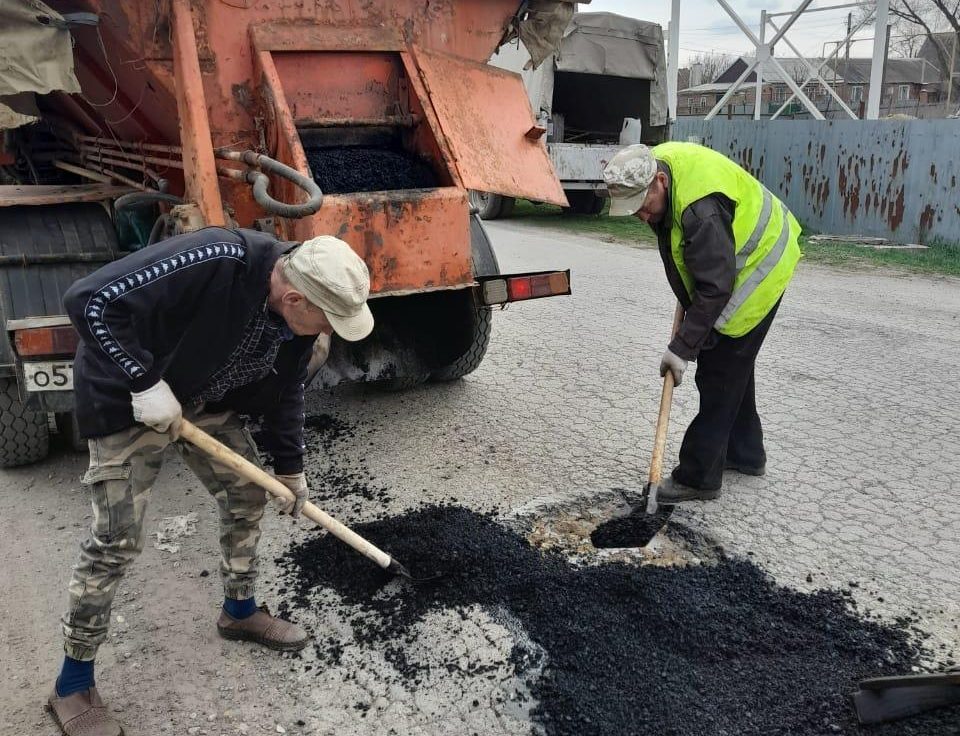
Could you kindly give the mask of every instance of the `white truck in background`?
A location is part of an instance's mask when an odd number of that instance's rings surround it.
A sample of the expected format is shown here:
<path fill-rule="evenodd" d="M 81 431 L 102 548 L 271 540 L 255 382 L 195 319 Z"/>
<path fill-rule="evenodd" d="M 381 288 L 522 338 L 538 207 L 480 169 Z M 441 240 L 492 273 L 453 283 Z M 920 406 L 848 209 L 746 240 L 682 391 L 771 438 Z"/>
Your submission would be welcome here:
<path fill-rule="evenodd" d="M 621 146 L 636 143 L 655 145 L 668 139 L 666 64 L 662 29 L 658 24 L 604 12 L 574 14 L 559 48 L 536 69 L 525 68 L 530 58 L 523 45 L 507 44 L 491 57 L 489 64 L 521 74 L 534 114 L 547 132 L 547 146 L 551 160 L 564 189 L 570 206 L 563 211 L 578 214 L 600 214 L 607 194 L 601 171 Z M 485 220 L 508 216 L 513 210 L 515 198 L 484 192 L 470 191 L 471 204 Z"/>

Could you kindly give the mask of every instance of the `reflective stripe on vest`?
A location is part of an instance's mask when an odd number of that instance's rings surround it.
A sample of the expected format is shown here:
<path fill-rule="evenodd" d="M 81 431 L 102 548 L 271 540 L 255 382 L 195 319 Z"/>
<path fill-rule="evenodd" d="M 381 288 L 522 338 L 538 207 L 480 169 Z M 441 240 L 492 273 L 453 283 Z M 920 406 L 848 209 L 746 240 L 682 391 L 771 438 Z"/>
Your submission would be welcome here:
<path fill-rule="evenodd" d="M 770 221 L 772 210 L 773 198 L 771 194 L 766 188 L 761 186 L 763 196 L 761 212 L 759 218 L 755 227 L 749 238 L 742 248 L 736 254 L 736 268 L 738 273 L 743 270 L 749 257 L 757 247 Z"/>
<path fill-rule="evenodd" d="M 780 261 L 786 249 L 790 236 L 789 211 L 781 201 L 782 221 L 782 229 L 773 247 L 753 271 L 734 292 L 715 323 L 715 328 L 720 330 L 728 324 L 735 313 L 758 288 L 767 275 L 771 273 Z M 743 268 L 740 256 L 749 247 L 751 251 L 755 248 L 770 218 L 772 197 L 768 191 L 764 189 L 763 211 L 757 226 L 749 241 L 737 256 L 737 272 Z M 745 256 L 742 263 L 746 262 Z"/>

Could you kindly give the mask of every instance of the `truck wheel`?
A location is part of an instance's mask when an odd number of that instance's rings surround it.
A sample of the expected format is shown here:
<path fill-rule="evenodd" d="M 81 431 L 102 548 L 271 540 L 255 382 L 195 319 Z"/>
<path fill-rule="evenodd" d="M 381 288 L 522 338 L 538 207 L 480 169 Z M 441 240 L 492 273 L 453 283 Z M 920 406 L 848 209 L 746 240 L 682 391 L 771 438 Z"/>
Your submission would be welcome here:
<path fill-rule="evenodd" d="M 452 381 L 474 371 L 484 357 L 491 333 L 491 310 L 478 302 L 477 288 L 464 288 L 374 299 L 369 302 L 375 321 L 374 331 L 364 340 L 352 344 L 333 336 L 327 359 L 309 379 L 309 385 L 327 388 L 346 382 L 370 382 L 374 387 L 387 391 L 402 391 L 419 385 L 431 378 L 437 381 Z M 480 219 L 474 214 L 470 219 L 472 270 L 476 277 L 499 275 L 499 266 Z"/>
<path fill-rule="evenodd" d="M 515 198 L 498 195 L 493 193 L 470 190 L 468 196 L 471 207 L 476 210 L 480 218 L 484 220 L 490 220 L 507 217 L 512 214 L 515 204 Z"/>
<path fill-rule="evenodd" d="M 7 468 L 30 464 L 45 458 L 49 452 L 49 432 L 46 412 L 39 412 L 26 409 L 20 400 L 17 382 L 15 378 L 1 378 L 0 383 L 0 467 Z"/>
<path fill-rule="evenodd" d="M 591 190 L 566 190 L 565 192 L 570 206 L 563 209 L 563 214 L 570 215 L 574 214 L 581 215 L 597 215 L 601 213 L 605 203 L 603 198 L 599 197 Z"/>
<path fill-rule="evenodd" d="M 464 316 L 462 328 L 466 338 L 464 351 L 451 362 L 432 370 L 431 381 L 446 382 L 456 380 L 472 372 L 480 365 L 488 348 L 492 327 L 492 309 L 479 303 L 475 289 L 456 293 L 456 297 L 461 300 L 461 309 Z M 499 275 L 500 269 L 492 245 L 486 232 L 478 218 L 471 219 L 471 243 L 474 277 Z"/>
<path fill-rule="evenodd" d="M 439 382 L 447 382 L 457 380 L 471 373 L 480 365 L 488 348 L 492 325 L 492 319 L 491 308 L 478 304 L 475 293 L 471 291 L 458 295 L 470 301 L 466 310 L 469 316 L 465 327 L 469 332 L 470 338 L 467 350 L 452 362 L 433 371 L 430 376 L 431 380 Z"/>

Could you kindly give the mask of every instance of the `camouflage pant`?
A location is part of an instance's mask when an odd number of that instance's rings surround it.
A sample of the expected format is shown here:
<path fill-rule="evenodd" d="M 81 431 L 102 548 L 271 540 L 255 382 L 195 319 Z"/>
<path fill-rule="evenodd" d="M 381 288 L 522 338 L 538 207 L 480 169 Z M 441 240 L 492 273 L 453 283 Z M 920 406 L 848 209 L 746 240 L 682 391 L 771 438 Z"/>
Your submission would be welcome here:
<path fill-rule="evenodd" d="M 107 634 L 112 602 L 118 584 L 128 566 L 143 549 L 145 534 L 143 523 L 149 495 L 161 467 L 164 449 L 171 443 L 167 435 L 155 432 L 141 424 L 121 432 L 89 441 L 90 466 L 82 481 L 91 489 L 93 516 L 90 537 L 81 544 L 81 554 L 69 587 L 70 608 L 62 620 L 66 655 L 79 660 L 92 660 Z M 260 535 L 260 523 L 267 499 L 266 492 L 227 469 L 208 460 L 204 454 L 186 442 L 178 441 L 174 445 L 182 457 L 218 502 L 220 519 L 221 571 L 227 598 L 243 599 L 253 596 L 257 567 L 257 546 Z M 230 411 L 212 415 L 186 409 L 185 416 L 229 447 L 253 462 L 258 462 L 255 444 L 240 419 Z"/>

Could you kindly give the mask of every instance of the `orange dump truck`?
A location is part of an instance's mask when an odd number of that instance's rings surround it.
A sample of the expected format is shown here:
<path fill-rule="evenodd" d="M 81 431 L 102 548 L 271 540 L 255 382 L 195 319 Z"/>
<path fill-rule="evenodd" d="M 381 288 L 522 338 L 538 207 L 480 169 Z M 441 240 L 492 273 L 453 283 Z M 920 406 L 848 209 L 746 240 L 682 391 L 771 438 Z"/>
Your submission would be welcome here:
<path fill-rule="evenodd" d="M 501 44 L 520 38 L 535 60 L 553 52 L 574 9 L 568 0 L 165 0 L 145 3 L 120 0 L 11 0 L 0 8 L 0 44 L 6 57 L 0 76 L 0 306 L 7 338 L 0 343 L 0 467 L 28 463 L 47 455 L 52 418 L 68 441 L 79 443 L 72 415 L 72 357 L 77 339 L 59 301 L 72 281 L 102 263 L 171 235 L 209 225 L 257 228 L 291 241 L 329 233 L 346 240 L 369 265 L 377 327 L 370 339 L 351 345 L 334 340 L 327 361 L 315 369 L 314 382 L 327 386 L 346 381 L 376 381 L 390 388 L 457 379 L 480 365 L 490 336 L 491 307 L 511 301 L 570 293 L 568 272 L 501 275 L 490 241 L 467 201 L 471 189 L 566 205 L 519 76 L 484 63 Z"/>

